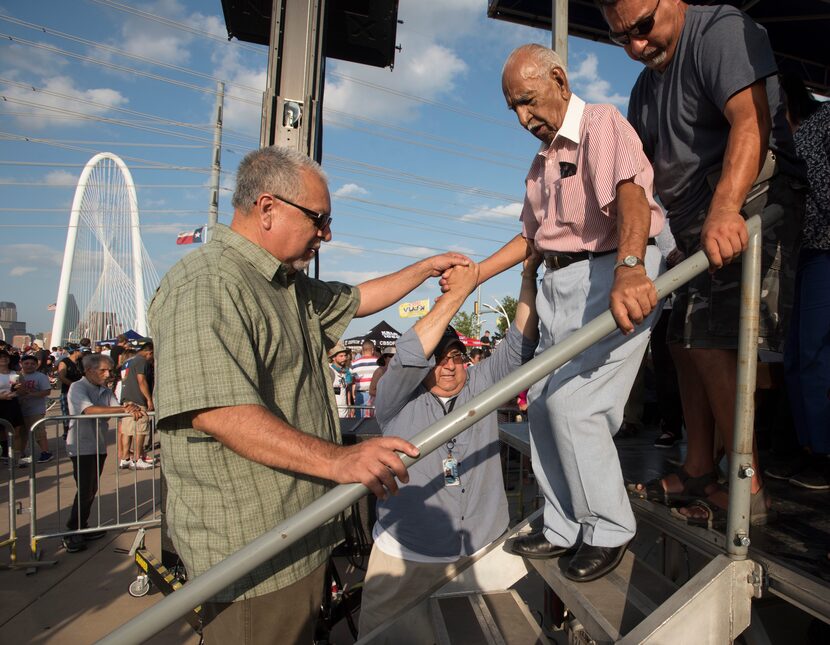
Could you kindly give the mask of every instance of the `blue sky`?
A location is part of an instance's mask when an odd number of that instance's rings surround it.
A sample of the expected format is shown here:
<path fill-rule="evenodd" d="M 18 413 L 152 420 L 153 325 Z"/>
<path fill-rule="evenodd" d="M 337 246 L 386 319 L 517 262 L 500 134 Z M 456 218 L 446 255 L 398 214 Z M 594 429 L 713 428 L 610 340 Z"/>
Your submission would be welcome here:
<path fill-rule="evenodd" d="M 163 0 L 125 4 L 120 0 L 44 0 L 30 3 L 0 1 L 0 146 L 0 300 L 14 301 L 30 333 L 51 330 L 52 314 L 46 307 L 55 301 L 71 203 L 82 167 L 96 152 L 109 151 L 121 156 L 130 168 L 137 186 L 143 241 L 159 275 L 194 247 L 175 245 L 176 232 L 197 228 L 207 221 L 215 80 L 226 81 L 220 222 L 230 222 L 233 174 L 243 154 L 258 145 L 261 92 L 265 84 L 266 48 L 227 39 L 220 0 Z M 507 110 L 500 89 L 500 71 L 507 54 L 522 42 L 550 42 L 549 33 L 486 18 L 486 0 L 400 0 L 397 40 L 402 46 L 393 72 L 330 59 L 327 67 L 323 166 L 329 176 L 333 202 L 333 241 L 321 251 L 321 277 L 353 283 L 394 271 L 411 261 L 445 250 L 458 250 L 480 261 L 517 233 L 524 174 L 538 145 Z M 624 112 L 628 93 L 640 68 L 617 48 L 571 38 L 569 73 L 575 92 L 590 102 L 612 102 Z M 516 293 L 519 278 L 515 269 L 481 286 L 482 303 Z M 382 318 L 402 331 L 413 321 L 398 318 L 397 308 L 353 322 L 346 335 L 360 335 Z M 434 298 L 440 293 L 436 281 L 429 281 L 408 299 Z M 493 315 L 484 317 L 484 328 L 496 328 Z M 472 310 L 472 297 L 463 309 Z"/>

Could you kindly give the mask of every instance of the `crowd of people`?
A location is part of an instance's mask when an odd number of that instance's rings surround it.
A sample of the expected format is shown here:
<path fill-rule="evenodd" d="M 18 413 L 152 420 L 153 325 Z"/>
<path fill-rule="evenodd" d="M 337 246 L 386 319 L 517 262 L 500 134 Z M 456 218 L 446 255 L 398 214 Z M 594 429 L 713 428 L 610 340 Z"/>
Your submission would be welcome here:
<path fill-rule="evenodd" d="M 79 343 L 53 348 L 51 353 L 40 349 L 37 342 L 20 350 L 4 343 L 0 350 L 0 417 L 8 421 L 13 429 L 12 446 L 4 430 L 0 431 L 4 463 L 8 464 L 13 455 L 21 468 L 52 461 L 55 457 L 49 446 L 45 425 L 39 422 L 47 415 L 47 400 L 55 387 L 60 389 L 59 399 L 61 416 L 129 414 L 117 426 L 119 467 L 140 470 L 153 469 L 154 459 L 148 455 L 149 425 L 148 412 L 152 412 L 153 366 L 153 343 L 147 339 L 132 343 L 122 334 L 112 343 L 94 343 L 88 338 L 82 338 Z M 63 419 L 63 440 L 72 464 L 77 491 L 66 526 L 71 533 L 62 538 L 64 547 L 70 553 L 84 550 L 88 541 L 104 537 L 104 531 L 87 531 L 89 517 L 106 457 L 109 419 Z M 28 454 L 33 427 L 35 454 Z"/>

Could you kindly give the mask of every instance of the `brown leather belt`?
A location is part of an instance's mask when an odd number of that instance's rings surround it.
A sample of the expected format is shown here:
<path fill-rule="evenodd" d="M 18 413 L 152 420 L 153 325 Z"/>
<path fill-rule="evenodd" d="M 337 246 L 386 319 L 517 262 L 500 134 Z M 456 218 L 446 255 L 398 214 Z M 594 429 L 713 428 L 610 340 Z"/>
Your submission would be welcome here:
<path fill-rule="evenodd" d="M 594 251 L 558 252 L 549 252 L 544 254 L 544 261 L 547 268 L 551 270 L 555 270 L 562 269 L 572 264 L 595 257 L 599 257 L 617 252 L 617 249 L 610 250 L 593 252 Z M 647 244 L 650 245 L 656 245 L 656 240 L 653 238 L 649 238 Z"/>

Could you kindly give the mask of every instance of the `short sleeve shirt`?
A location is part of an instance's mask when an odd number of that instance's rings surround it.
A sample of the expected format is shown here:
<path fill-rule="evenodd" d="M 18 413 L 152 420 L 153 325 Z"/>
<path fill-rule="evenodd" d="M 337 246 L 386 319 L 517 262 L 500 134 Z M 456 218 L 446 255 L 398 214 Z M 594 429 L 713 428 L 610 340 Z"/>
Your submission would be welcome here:
<path fill-rule="evenodd" d="M 191 413 L 200 409 L 258 404 L 295 428 L 325 440 L 340 441 L 336 405 L 328 374 L 327 353 L 342 335 L 359 306 L 359 290 L 344 284 L 314 280 L 301 273 L 292 274 L 268 252 L 225 226 L 216 225 L 208 244 L 184 257 L 166 274 L 147 312 L 155 347 L 156 387 L 154 393 L 164 466 L 168 485 L 167 518 L 175 546 L 192 575 L 199 575 L 329 491 L 332 483 L 270 467 L 244 458 L 190 425 Z M 327 559 L 331 548 L 340 541 L 340 532 L 334 523 L 327 523 L 215 596 L 216 602 L 250 598 L 281 589 L 308 575 Z"/>
<path fill-rule="evenodd" d="M 124 368 L 121 373 L 122 383 L 121 398 L 122 402 L 132 402 L 142 406 L 147 406 L 147 401 L 139 386 L 138 375 L 142 375 L 148 381 L 148 388 L 152 388 L 150 372 L 153 368 L 142 355 L 138 354 L 125 363 Z"/>
<path fill-rule="evenodd" d="M 70 456 L 104 454 L 107 452 L 107 434 L 109 427 L 107 419 L 71 419 L 66 444 L 67 452 Z M 112 390 L 104 386 L 97 386 L 83 377 L 78 381 L 74 382 L 69 388 L 67 396 L 70 415 L 82 415 L 85 409 L 92 407 L 114 407 L 120 406 Z"/>
<path fill-rule="evenodd" d="M 618 246 L 616 193 L 619 182 L 631 180 L 643 189 L 649 206 L 651 218 L 649 236 L 653 237 L 662 229 L 664 222 L 663 212 L 653 199 L 653 173 L 637 134 L 616 108 L 610 105 L 585 104 L 578 96 L 572 94 L 560 129 L 549 146 L 543 144 L 532 163 L 526 179 L 526 193 L 521 218 L 523 237 L 534 240 L 539 251 L 605 251 L 614 249 Z"/>
<path fill-rule="evenodd" d="M 721 168 L 731 126 L 723 113 L 727 102 L 734 94 L 764 78 L 772 122 L 769 144 L 782 170 L 796 177 L 803 176 L 803 169 L 796 157 L 776 76 L 777 66 L 765 30 L 745 14 L 728 5 L 708 6 L 691 6 L 687 8 L 684 25 L 672 60 L 663 72 L 647 69 L 640 74 L 631 94 L 627 116 L 642 140 L 645 151 L 654 166 L 656 191 L 670 219 L 674 235 L 699 222 L 700 212 L 706 210 L 713 194 L 706 177 Z"/>
<path fill-rule="evenodd" d="M 37 371 L 30 374 L 21 373 L 19 379 L 21 387 L 31 392 L 51 391 L 51 385 L 47 376 Z M 46 397 L 30 397 L 24 396 L 18 398 L 21 411 L 24 417 L 31 417 L 46 414 Z"/>

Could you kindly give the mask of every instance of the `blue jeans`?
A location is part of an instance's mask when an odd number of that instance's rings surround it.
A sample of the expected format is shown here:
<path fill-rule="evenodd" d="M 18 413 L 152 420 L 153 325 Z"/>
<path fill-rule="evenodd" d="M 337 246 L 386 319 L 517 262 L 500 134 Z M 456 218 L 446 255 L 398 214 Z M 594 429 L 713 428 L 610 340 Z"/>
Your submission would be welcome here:
<path fill-rule="evenodd" d="M 830 454 L 830 251 L 803 249 L 800 254 L 796 276 L 793 314 L 784 359 L 786 383 L 800 445 L 817 454 Z"/>

